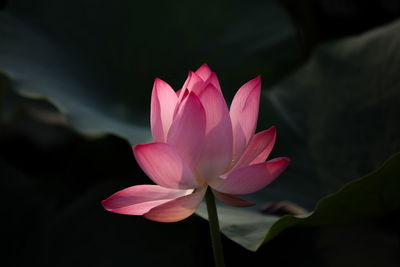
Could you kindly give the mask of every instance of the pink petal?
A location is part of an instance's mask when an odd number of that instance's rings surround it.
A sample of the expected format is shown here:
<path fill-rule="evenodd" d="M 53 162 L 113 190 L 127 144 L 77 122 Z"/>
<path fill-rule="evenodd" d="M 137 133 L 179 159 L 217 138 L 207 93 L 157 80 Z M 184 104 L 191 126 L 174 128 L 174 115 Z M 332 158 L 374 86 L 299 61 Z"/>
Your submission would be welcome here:
<path fill-rule="evenodd" d="M 151 179 L 157 184 L 164 187 L 171 188 L 188 189 L 198 187 L 198 184 L 195 179 L 190 168 L 185 161 L 182 155 L 177 148 L 165 143 L 151 143 L 147 144 L 139 145 L 133 147 L 133 151 L 136 159 L 139 165 L 148 176 Z"/>
<path fill-rule="evenodd" d="M 205 83 L 201 77 L 195 73 L 191 71 L 189 71 L 188 77 L 184 84 L 184 85 L 182 88 L 182 90 L 188 89 L 190 91 L 188 92 L 193 92 L 198 95 L 204 89 L 205 85 Z"/>
<path fill-rule="evenodd" d="M 180 92 L 178 96 L 178 102 L 179 104 L 183 102 L 183 97 L 185 96 L 186 98 L 187 94 L 186 92 L 190 91 L 187 88 L 190 81 L 192 77 L 193 72 L 191 71 L 189 71 L 188 76 L 184 83 L 184 84 L 180 90 L 177 91 Z"/>
<path fill-rule="evenodd" d="M 182 89 L 179 89 L 176 93 L 176 94 L 179 99 L 180 96 L 181 91 L 182 93 Z"/>
<path fill-rule="evenodd" d="M 258 133 L 253 136 L 249 144 L 239 160 L 234 167 L 234 169 L 240 168 L 245 166 L 263 162 L 267 159 L 274 145 L 276 137 L 276 129 L 274 126 L 269 129 Z"/>
<path fill-rule="evenodd" d="M 217 77 L 215 73 L 211 71 L 207 64 L 203 64 L 195 73 L 205 82 L 205 84 L 204 88 L 210 83 L 220 91 L 221 91 L 220 85 Z"/>
<path fill-rule="evenodd" d="M 177 198 L 190 194 L 194 190 L 184 190 L 170 189 L 166 188 L 156 185 L 138 185 L 136 186 L 132 186 L 117 192 L 105 200 L 102 201 L 102 204 L 105 209 L 109 211 L 121 214 L 134 215 L 142 215 L 146 213 L 151 209 L 155 207 Z"/>
<path fill-rule="evenodd" d="M 191 169 L 196 165 L 203 147 L 205 135 L 206 121 L 206 117 L 204 108 L 199 99 L 194 93 L 190 93 L 180 106 L 175 118 L 170 128 L 166 142 L 176 147 L 182 154 Z"/>
<path fill-rule="evenodd" d="M 231 106 L 230 110 L 230 114 L 232 122 L 233 129 L 234 143 L 233 151 L 234 155 L 234 160 L 237 161 L 245 149 L 249 141 L 254 134 L 256 127 L 259 107 L 259 103 L 261 87 L 261 80 L 260 75 L 254 79 L 248 82 L 240 88 L 234 97 Z"/>
<path fill-rule="evenodd" d="M 189 90 L 187 89 L 180 89 L 179 92 L 178 98 L 178 102 L 175 108 L 173 116 L 173 118 L 174 120 L 178 112 L 181 108 L 181 107 L 185 101 L 189 94 Z"/>
<path fill-rule="evenodd" d="M 173 119 L 174 111 L 178 101 L 178 97 L 172 88 L 165 82 L 157 78 L 154 83 L 152 94 L 151 105 L 151 128 L 152 134 L 154 141 L 159 142 L 163 142 L 166 140 L 166 136 Z"/>
<path fill-rule="evenodd" d="M 226 204 L 239 207 L 246 207 L 255 206 L 256 204 L 257 203 L 247 201 L 243 199 L 238 196 L 230 194 L 222 193 L 215 190 L 213 190 L 214 195 L 221 201 Z"/>
<path fill-rule="evenodd" d="M 216 74 L 214 73 L 212 73 L 209 78 L 208 81 L 211 84 L 215 87 L 222 93 L 221 90 L 220 84 Z"/>
<path fill-rule="evenodd" d="M 207 64 L 203 64 L 195 73 L 204 81 L 208 80 L 212 72 L 208 66 Z"/>
<path fill-rule="evenodd" d="M 181 197 L 175 199 L 160 205 L 152 209 L 143 216 L 146 218 L 154 221 L 163 222 L 174 222 L 182 220 L 188 217 L 195 212 L 204 196 L 208 186 L 206 186 L 196 190 L 194 193 Z"/>
<path fill-rule="evenodd" d="M 263 188 L 269 184 L 277 178 L 286 168 L 290 162 L 290 158 L 281 157 L 265 162 L 237 169 L 231 172 L 226 179 L 222 180 L 220 184 L 216 184 L 210 185 L 216 190 L 224 193 L 233 194 L 249 194 L 257 191 Z"/>
<path fill-rule="evenodd" d="M 191 71 L 189 71 L 188 74 L 188 76 L 184 83 L 182 87 L 179 91 L 185 91 L 183 90 L 187 89 L 188 84 L 191 78 L 193 72 Z"/>
<path fill-rule="evenodd" d="M 173 116 L 173 120 L 175 118 L 178 111 L 185 100 L 189 94 L 189 90 L 187 89 L 181 89 L 177 92 L 179 92 L 179 94 L 177 94 L 178 98 L 178 102 L 175 108 Z"/>
<path fill-rule="evenodd" d="M 232 145 L 233 140 L 232 131 L 232 127 L 228 109 L 225 101 L 221 93 L 214 86 L 210 84 L 203 91 L 200 96 L 200 100 L 205 110 L 206 116 L 206 126 L 205 141 L 203 149 L 201 153 L 199 161 L 196 166 L 196 170 L 202 179 L 206 180 L 218 176 L 226 171 L 231 163 L 232 157 Z"/>

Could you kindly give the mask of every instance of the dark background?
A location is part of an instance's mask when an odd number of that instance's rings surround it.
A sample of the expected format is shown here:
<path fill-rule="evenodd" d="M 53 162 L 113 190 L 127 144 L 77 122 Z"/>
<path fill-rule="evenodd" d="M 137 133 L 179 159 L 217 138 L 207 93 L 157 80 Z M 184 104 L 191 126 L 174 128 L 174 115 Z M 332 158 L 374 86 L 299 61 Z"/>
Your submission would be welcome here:
<path fill-rule="evenodd" d="M 273 154 L 289 156 L 293 159 L 288 175 L 281 178 L 284 184 L 297 175 L 297 181 L 310 178 L 310 183 L 319 185 L 318 198 L 337 189 L 345 183 L 376 169 L 388 157 L 400 149 L 398 113 L 399 90 L 396 72 L 399 68 L 397 53 L 389 49 L 387 63 L 392 71 L 381 71 L 374 82 L 382 85 L 378 94 L 366 86 L 357 87 L 352 81 L 359 73 L 364 74 L 362 66 L 347 77 L 339 74 L 349 65 L 338 65 L 335 55 L 321 53 L 319 49 L 344 38 L 358 35 L 396 20 L 400 14 L 400 1 L 330 1 L 326 0 L 278 1 L 205 1 L 196 3 L 175 1 L 16 1 L 0 1 L 0 40 L 0 80 L 2 116 L 0 132 L 0 164 L 2 208 L 2 240 L 6 247 L 1 258 L 2 266 L 212 266 L 213 261 L 207 222 L 196 215 L 175 224 L 154 223 L 139 217 L 111 214 L 102 208 L 100 201 L 121 188 L 149 182 L 132 157 L 130 144 L 143 142 L 146 138 L 152 82 L 156 76 L 168 82 L 175 88 L 181 87 L 189 69 L 194 70 L 206 62 L 217 73 L 224 93 L 229 102 L 240 85 L 259 74 L 263 77 L 264 96 L 274 89 L 294 83 L 302 84 L 302 80 L 292 76 L 310 63 L 320 64 L 335 77 L 330 80 L 318 73 L 304 78 L 304 84 L 315 78 L 316 87 L 338 80 L 335 91 L 309 91 L 306 97 L 294 89 L 284 96 L 294 121 L 301 129 L 291 126 L 282 114 L 274 115 L 267 96 L 262 98 L 259 127 L 263 129 L 272 124 L 277 125 L 279 138 Z M 252 253 L 224 236 L 223 241 L 227 266 L 394 266 L 400 264 L 399 211 L 360 223 L 290 229 Z M 295 189 L 300 197 L 308 193 L 306 185 Z M 368 54 L 360 52 L 360 64 L 368 64 Z M 370 63 L 367 70 L 379 73 L 381 66 Z M 276 199 L 296 201 L 296 197 L 278 194 Z M 296 113 L 299 102 L 305 113 Z M 358 80 L 368 80 L 367 76 L 360 76 Z M 343 135 L 334 132 L 341 127 Z"/>

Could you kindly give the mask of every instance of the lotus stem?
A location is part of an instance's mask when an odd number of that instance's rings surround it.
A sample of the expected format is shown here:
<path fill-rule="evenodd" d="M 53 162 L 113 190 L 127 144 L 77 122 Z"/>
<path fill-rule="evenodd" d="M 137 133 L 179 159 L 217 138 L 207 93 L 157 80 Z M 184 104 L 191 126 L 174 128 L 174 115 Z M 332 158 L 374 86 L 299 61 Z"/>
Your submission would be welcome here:
<path fill-rule="evenodd" d="M 210 231 L 212 244 L 214 255 L 215 266 L 218 267 L 225 267 L 225 265 L 222 245 L 220 231 L 217 211 L 214 196 L 210 187 L 208 187 L 205 198 L 206 200 L 207 209 L 208 213 L 208 219 L 210 227 Z"/>

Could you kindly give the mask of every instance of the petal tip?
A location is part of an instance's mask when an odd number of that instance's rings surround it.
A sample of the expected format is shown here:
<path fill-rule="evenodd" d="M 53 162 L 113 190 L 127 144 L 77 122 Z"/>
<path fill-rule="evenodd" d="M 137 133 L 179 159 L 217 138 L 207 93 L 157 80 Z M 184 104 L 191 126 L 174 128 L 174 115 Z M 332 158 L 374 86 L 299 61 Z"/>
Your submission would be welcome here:
<path fill-rule="evenodd" d="M 212 72 L 209 66 L 207 66 L 209 65 L 205 63 L 201 65 L 196 71 L 197 74 L 201 74 L 202 72 L 204 75 L 204 72 L 209 75 L 206 76 L 209 76 Z M 205 76 L 204 78 L 206 78 Z"/>
<path fill-rule="evenodd" d="M 276 135 L 277 129 L 276 130 L 276 126 L 273 125 L 267 130 L 266 131 L 266 132 L 271 133 L 274 135 Z"/>
<path fill-rule="evenodd" d="M 292 160 L 288 157 L 281 157 L 277 159 L 277 162 L 281 163 L 284 169 L 286 169 L 287 168 L 291 161 Z"/>
<path fill-rule="evenodd" d="M 152 144 L 156 144 L 160 142 L 154 142 L 152 143 L 141 144 L 133 145 L 132 147 L 133 153 L 135 157 L 135 159 L 138 154 L 136 153 L 140 153 L 143 149 Z"/>
<path fill-rule="evenodd" d="M 156 77 L 154 81 L 154 85 L 158 87 L 159 86 L 166 86 L 170 87 L 168 83 L 161 79 L 157 77 Z"/>
<path fill-rule="evenodd" d="M 275 163 L 279 162 L 283 162 L 289 164 L 291 160 L 289 157 L 279 157 L 272 159 L 267 162 L 275 162 Z"/>
<path fill-rule="evenodd" d="M 256 84 L 255 88 L 256 87 L 257 87 L 261 89 L 261 75 L 259 75 L 255 78 Z"/>
<path fill-rule="evenodd" d="M 110 205 L 108 205 L 110 197 L 109 198 L 102 200 L 101 203 L 102 206 L 105 210 L 113 212 L 112 211 L 113 209 L 108 206 Z"/>
<path fill-rule="evenodd" d="M 138 150 L 142 148 L 144 145 L 142 144 L 137 144 L 139 145 L 134 145 L 133 144 L 132 149 L 134 153 Z"/>
<path fill-rule="evenodd" d="M 261 75 L 259 75 L 257 76 L 252 80 L 256 82 L 256 86 L 260 84 L 261 82 Z"/>
<path fill-rule="evenodd" d="M 162 83 L 166 83 L 164 81 L 157 77 L 156 77 L 154 81 L 154 86 L 157 86 L 161 84 Z"/>

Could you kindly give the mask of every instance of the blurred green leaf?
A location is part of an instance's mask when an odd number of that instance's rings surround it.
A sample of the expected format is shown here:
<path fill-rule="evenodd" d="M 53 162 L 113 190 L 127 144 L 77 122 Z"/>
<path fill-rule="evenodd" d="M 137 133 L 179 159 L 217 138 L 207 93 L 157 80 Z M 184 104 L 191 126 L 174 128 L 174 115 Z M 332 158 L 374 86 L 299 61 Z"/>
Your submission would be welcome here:
<path fill-rule="evenodd" d="M 279 218 L 278 216 L 266 215 L 254 209 L 248 209 L 232 207 L 218 203 L 217 206 L 220 228 L 223 234 L 247 249 L 252 251 L 256 251 L 263 240 L 268 230 Z M 195 213 L 204 219 L 208 219 L 207 209 L 205 203 L 201 203 L 201 204 Z"/>
<path fill-rule="evenodd" d="M 45 35 L 33 27 L 20 21 L 9 15 L 2 13 L 0 17 L 0 31 L 3 39 L 0 45 L 0 68 L 8 75 L 12 82 L 11 88 L 23 96 L 36 99 L 46 99 L 52 103 L 65 115 L 72 126 L 83 133 L 92 134 L 113 133 L 126 139 L 144 142 L 149 136 L 147 128 L 138 123 L 128 122 L 127 118 L 118 113 L 118 105 L 110 103 L 101 97 L 101 85 L 87 72 L 84 64 L 73 55 L 68 55 L 64 50 Z"/>
<path fill-rule="evenodd" d="M 275 155 L 292 157 L 291 165 L 272 185 L 246 198 L 262 205 L 269 201 L 289 200 L 311 211 L 319 199 L 325 195 L 336 191 L 346 183 L 379 167 L 387 157 L 400 150 L 400 125 L 396 114 L 400 114 L 400 77 L 397 70 L 400 65 L 400 21 L 375 29 L 365 34 L 346 39 L 319 47 L 306 65 L 284 81 L 269 89 L 264 90 L 260 112 L 259 129 L 265 129 L 272 123 L 276 124 L 278 131 L 278 138 L 275 147 Z M 301 219 L 294 217 L 278 221 L 270 232 L 268 230 L 279 217 L 263 214 L 256 209 L 247 209 L 243 212 L 221 206 L 219 210 L 223 233 L 248 249 L 256 250 L 266 235 L 265 242 L 285 229 Z M 354 196 L 354 208 L 365 213 L 344 214 L 340 219 L 342 223 L 351 223 L 352 221 L 384 215 L 388 211 L 383 209 L 381 214 L 377 213 L 379 202 L 370 208 L 372 202 L 379 201 L 375 196 L 365 196 L 369 190 L 375 190 L 372 183 L 369 188 L 355 187 L 351 192 Z M 340 198 L 332 198 L 329 203 L 332 214 L 325 210 L 318 218 L 320 223 L 336 223 L 332 216 L 340 216 L 339 210 L 343 208 L 343 203 Z M 399 190 L 397 182 L 388 178 L 380 181 L 385 187 Z M 382 197 L 397 196 L 384 190 L 376 193 Z M 392 174 L 397 179 L 400 175 L 398 169 L 392 168 Z M 200 209 L 200 214 L 206 218 L 205 210 Z M 383 178 L 375 175 L 375 179 Z"/>
<path fill-rule="evenodd" d="M 229 99 L 242 83 L 262 71 L 264 88 L 260 112 L 259 127 L 264 129 L 275 123 L 278 129 L 278 140 L 273 154 L 292 157 L 292 165 L 273 185 L 247 198 L 262 205 L 269 201 L 290 200 L 311 211 L 320 197 L 336 190 L 345 183 L 377 167 L 389 155 L 400 149 L 399 128 L 395 114 L 399 114 L 399 76 L 397 72 L 400 56 L 399 22 L 372 31 L 366 34 L 322 46 L 316 50 L 307 64 L 289 78 L 273 87 L 267 87 L 278 81 L 300 61 L 294 30 L 283 12 L 270 1 L 243 9 L 239 3 L 219 4 L 212 9 L 205 5 L 181 5 L 163 4 L 155 10 L 148 4 L 111 4 L 106 7 L 87 1 L 73 5 L 51 5 L 52 1 L 14 1 L 9 11 L 31 23 L 23 22 L 6 13 L 0 14 L 0 31 L 2 38 L 0 45 L 0 69 L 6 72 L 13 82 L 12 86 L 18 93 L 31 97 L 44 97 L 56 105 L 67 117 L 73 127 L 83 133 L 112 133 L 137 144 L 148 139 L 148 118 L 151 86 L 154 75 L 161 74 L 176 89 L 185 80 L 181 70 L 207 62 L 219 75 L 224 92 Z M 219 206 L 222 231 L 236 242 L 251 250 L 256 250 L 271 226 L 279 217 L 265 215 L 256 209 L 242 209 Z M 168 14 L 172 8 L 178 16 Z M 70 20 L 72 14 L 78 15 L 74 21 Z M 205 216 L 201 207 L 198 214 Z M 103 22 L 99 17 L 110 19 Z M 32 20 L 38 25 L 32 27 Z M 203 14 L 207 14 L 206 22 Z"/>
<path fill-rule="evenodd" d="M 381 168 L 365 176 L 347 184 L 337 192 L 327 196 L 320 200 L 312 214 L 304 218 L 287 215 L 278 220 L 270 229 L 263 242 L 267 242 L 289 227 L 300 226 L 315 226 L 345 224 L 349 224 L 363 222 L 373 219 L 381 218 L 400 209 L 400 199 L 398 193 L 400 189 L 400 153 L 397 153 L 387 160 Z"/>
<path fill-rule="evenodd" d="M 400 113 L 399 101 L 400 97 L 400 76 L 398 70 L 400 63 L 400 38 L 397 33 L 400 29 L 400 20 L 393 23 L 370 31 L 361 35 L 326 44 L 317 48 L 309 62 L 298 71 L 281 83 L 264 92 L 263 121 L 277 121 L 279 141 L 290 154 L 294 154 L 294 163 L 311 166 L 316 172 L 314 176 L 319 176 L 328 191 L 332 192 L 347 182 L 379 167 L 386 158 L 400 150 L 400 126 L 396 114 Z M 306 149 L 298 151 L 303 144 Z"/>
<path fill-rule="evenodd" d="M 0 67 L 12 80 L 12 88 L 24 97 L 46 99 L 55 105 L 66 117 L 71 126 L 81 133 L 90 134 L 111 133 L 126 139 L 132 144 L 145 142 L 149 138 L 147 118 L 149 111 L 151 86 L 155 75 L 166 75 L 161 77 L 177 89 L 183 83 L 186 73 L 181 70 L 196 68 L 206 61 L 218 74 L 226 96 L 230 98 L 243 83 L 261 72 L 264 84 L 271 85 L 292 70 L 302 59 L 295 31 L 284 11 L 273 1 L 258 2 L 244 6 L 238 2 L 215 3 L 211 1 L 207 4 L 160 2 L 158 7 L 144 2 L 105 2 L 104 6 L 97 1 L 84 1 L 66 2 L 38 1 L 34 2 L 20 0 L 11 2 L 7 11 L 0 14 L 0 31 L 2 38 L 0 45 Z"/>
<path fill-rule="evenodd" d="M 183 83 L 188 69 L 194 69 L 206 62 L 219 74 L 224 88 L 230 98 L 242 83 L 262 72 L 265 84 L 271 84 L 285 75 L 301 61 L 300 49 L 297 43 L 295 31 L 285 13 L 274 1 L 258 2 L 244 7 L 238 2 L 204 2 L 200 5 L 190 2 L 160 2 L 156 4 L 139 1 L 60 1 L 56 2 L 45 0 L 35 2 L 20 0 L 10 2 L 7 9 L 0 14 L 0 32 L 2 40 L 0 44 L 0 67 L 12 80 L 14 89 L 24 96 L 45 98 L 58 107 L 74 128 L 83 133 L 112 133 L 129 140 L 131 144 L 149 141 L 148 123 L 151 88 L 156 75 L 169 82 L 177 91 Z"/>
<path fill-rule="evenodd" d="M 243 210 L 231 207 L 221 206 L 218 209 L 222 232 L 233 240 L 250 250 L 255 251 L 263 244 L 269 241 L 288 228 L 298 226 L 317 226 L 347 224 L 351 224 L 363 222 L 370 220 L 381 218 L 400 209 L 400 199 L 398 193 L 400 189 L 400 153 L 397 153 L 385 162 L 383 166 L 374 172 L 347 184 L 338 191 L 323 198 L 318 202 L 314 211 L 309 216 L 298 216 L 286 215 L 280 218 L 273 216 L 253 212 L 249 209 Z M 203 204 L 198 211 L 200 215 L 207 218 L 207 212 L 206 208 Z"/>

